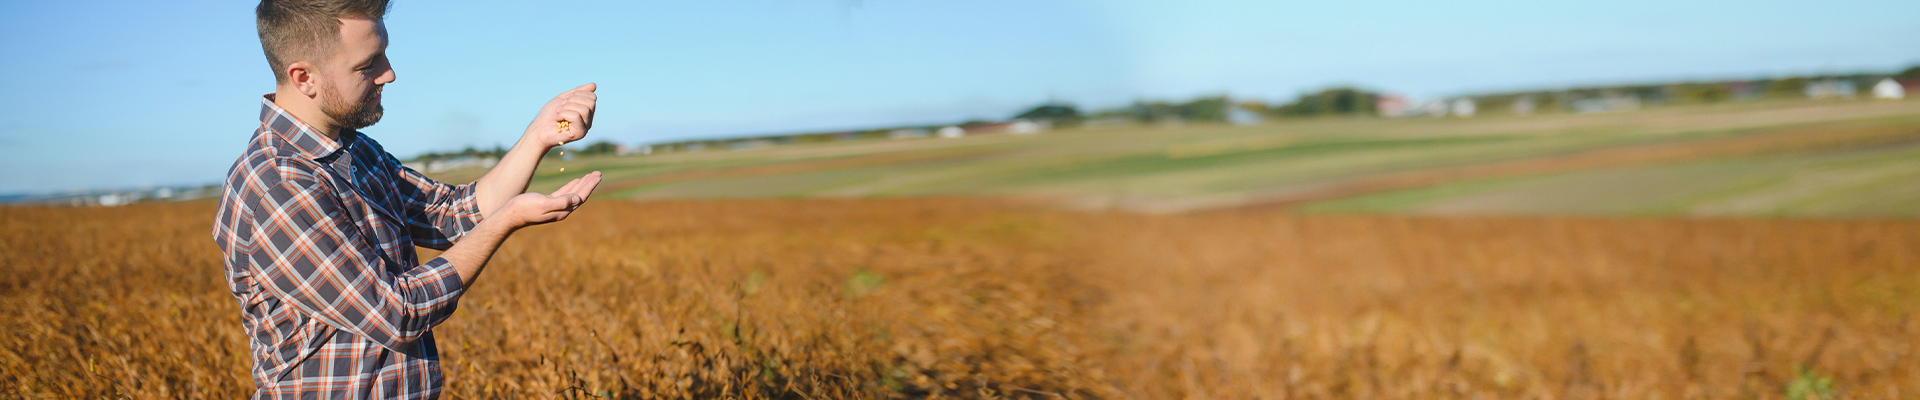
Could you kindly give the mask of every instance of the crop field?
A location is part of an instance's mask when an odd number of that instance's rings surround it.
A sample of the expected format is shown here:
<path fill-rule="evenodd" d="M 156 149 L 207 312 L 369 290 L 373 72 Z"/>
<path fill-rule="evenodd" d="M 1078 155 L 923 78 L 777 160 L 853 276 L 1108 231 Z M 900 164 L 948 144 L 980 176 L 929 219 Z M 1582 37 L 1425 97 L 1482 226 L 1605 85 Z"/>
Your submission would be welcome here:
<path fill-rule="evenodd" d="M 449 398 L 958 398 L 1105 399 L 1311 398 L 1748 399 L 1920 398 L 1920 135 L 1920 100 L 1732 104 L 1611 114 L 1416 120 L 1324 119 L 1241 126 L 1205 125 L 1063 130 L 1037 134 L 785 145 L 745 150 L 548 160 L 532 186 L 543 191 L 590 169 L 607 173 L 596 200 L 567 222 L 522 230 L 507 243 L 437 334 Z M 205 201 L 106 208 L 0 206 L 0 398 L 235 398 L 251 390 L 248 350 L 209 230 L 215 204 Z M 445 182 L 469 182 L 482 170 L 438 173 Z"/>
<path fill-rule="evenodd" d="M 510 241 L 438 334 L 450 398 L 1140 398 L 1920 398 L 1920 245 L 1920 221 L 1479 217 L 1291 214 L 1255 209 L 1176 215 L 1072 211 L 1007 200 L 917 198 L 599 201 L 565 223 L 523 230 Z M 209 232 L 212 204 L 191 203 L 102 208 L 0 207 L 0 395 L 9 398 L 240 398 L 248 389 L 246 346 Z"/>

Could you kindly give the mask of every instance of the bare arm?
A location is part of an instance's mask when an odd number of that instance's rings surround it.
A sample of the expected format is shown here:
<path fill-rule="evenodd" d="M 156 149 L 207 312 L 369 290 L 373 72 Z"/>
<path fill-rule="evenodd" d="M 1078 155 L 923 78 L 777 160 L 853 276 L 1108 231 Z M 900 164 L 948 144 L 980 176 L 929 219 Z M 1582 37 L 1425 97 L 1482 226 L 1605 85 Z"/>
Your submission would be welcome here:
<path fill-rule="evenodd" d="M 589 83 L 556 96 L 541 109 L 522 136 L 491 170 L 475 181 L 475 199 L 482 216 L 491 218 L 492 214 L 511 199 L 525 192 L 531 178 L 543 156 L 554 147 L 567 143 L 583 139 L 592 123 L 597 100 L 597 85 Z M 569 121 L 570 129 L 557 132 L 558 121 Z"/>
<path fill-rule="evenodd" d="M 496 213 L 483 221 L 439 257 L 454 265 L 464 287 L 469 288 L 493 255 L 508 236 L 523 227 L 563 220 L 583 203 L 600 181 L 600 173 L 596 171 L 574 180 L 552 194 L 526 193 L 509 198 Z"/>

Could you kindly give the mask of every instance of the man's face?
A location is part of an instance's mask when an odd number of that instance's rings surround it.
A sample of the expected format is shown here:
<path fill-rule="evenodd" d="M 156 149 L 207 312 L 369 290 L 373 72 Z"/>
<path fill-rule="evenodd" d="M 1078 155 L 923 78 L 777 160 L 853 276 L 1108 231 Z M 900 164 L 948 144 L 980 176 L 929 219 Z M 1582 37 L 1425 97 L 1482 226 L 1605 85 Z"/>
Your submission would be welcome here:
<path fill-rule="evenodd" d="M 322 75 L 319 100 L 322 111 L 339 127 L 345 129 L 358 129 L 373 125 L 382 117 L 381 92 L 382 86 L 395 80 L 396 76 L 385 54 L 388 38 L 383 22 L 364 19 L 342 19 L 340 31 L 342 41 L 336 46 L 334 54 L 318 72 Z"/>

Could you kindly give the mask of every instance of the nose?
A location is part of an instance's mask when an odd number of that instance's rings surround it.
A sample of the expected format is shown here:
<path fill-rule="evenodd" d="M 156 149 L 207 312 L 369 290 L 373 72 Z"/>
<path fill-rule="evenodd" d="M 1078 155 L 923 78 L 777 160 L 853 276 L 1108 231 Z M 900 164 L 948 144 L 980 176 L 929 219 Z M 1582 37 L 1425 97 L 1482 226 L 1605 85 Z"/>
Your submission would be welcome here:
<path fill-rule="evenodd" d="M 382 74 L 375 79 L 375 84 L 383 85 L 397 80 L 397 75 L 390 60 L 382 56 L 381 64 L 384 66 L 384 70 Z"/>

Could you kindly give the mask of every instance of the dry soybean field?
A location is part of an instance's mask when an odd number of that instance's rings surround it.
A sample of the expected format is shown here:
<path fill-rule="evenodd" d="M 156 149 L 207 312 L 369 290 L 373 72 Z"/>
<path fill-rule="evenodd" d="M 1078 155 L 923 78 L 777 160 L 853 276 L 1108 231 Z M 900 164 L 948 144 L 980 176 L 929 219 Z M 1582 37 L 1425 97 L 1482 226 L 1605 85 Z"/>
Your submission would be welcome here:
<path fill-rule="evenodd" d="M 1920 323 L 1910 315 L 1920 301 L 1920 221 L 1411 216 L 1299 214 L 1252 210 L 1166 215 L 1068 211 L 988 199 L 607 200 L 594 203 L 566 223 L 523 230 L 511 240 L 437 333 L 450 398 L 1092 398 L 1119 399 L 1240 398 L 1920 398 Z M 246 344 L 210 233 L 211 203 L 99 208 L 0 207 L 0 396 L 10 398 L 237 398 L 250 390 Z"/>

